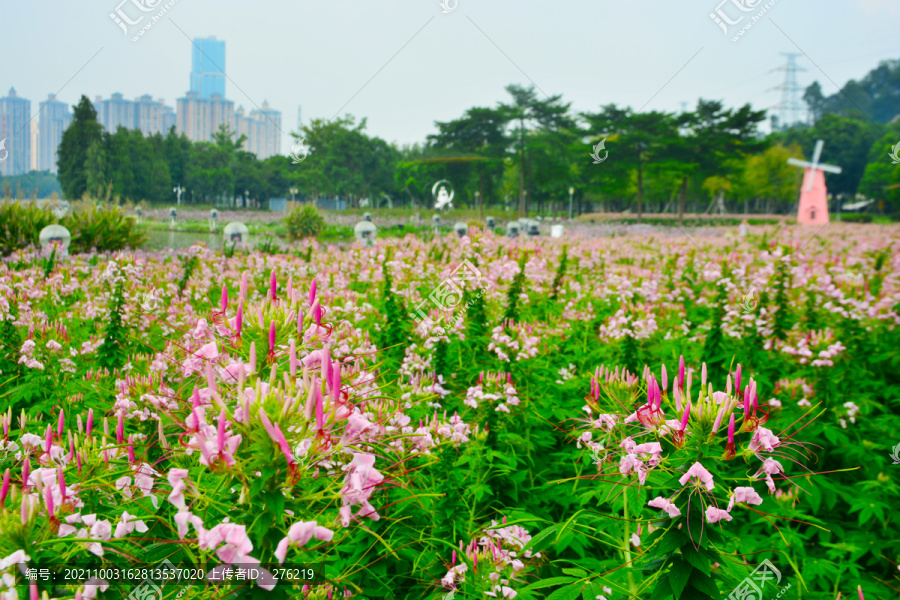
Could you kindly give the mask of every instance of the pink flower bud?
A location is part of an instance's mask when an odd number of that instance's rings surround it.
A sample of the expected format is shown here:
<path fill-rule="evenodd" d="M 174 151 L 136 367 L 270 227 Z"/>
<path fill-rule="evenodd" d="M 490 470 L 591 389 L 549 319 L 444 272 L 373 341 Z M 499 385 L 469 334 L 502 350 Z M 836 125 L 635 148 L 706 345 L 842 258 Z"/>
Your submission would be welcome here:
<path fill-rule="evenodd" d="M 296 377 L 297 373 L 298 362 L 296 350 L 296 343 L 294 338 L 291 338 L 289 346 L 290 362 L 290 373 L 291 377 Z"/>
<path fill-rule="evenodd" d="M 30 459 L 26 456 L 23 462 L 22 471 L 22 476 L 23 486 L 28 486 L 28 480 L 30 472 Z"/>
<path fill-rule="evenodd" d="M 314 278 L 311 283 L 309 295 L 309 302 L 310 306 L 312 306 L 316 297 L 316 281 Z"/>
<path fill-rule="evenodd" d="M 218 423 L 217 440 L 218 450 L 219 454 L 223 453 L 225 446 L 225 428 L 227 420 L 226 417 L 226 410 L 227 409 L 223 408 L 220 413 L 218 419 Z"/>
<path fill-rule="evenodd" d="M 667 385 L 668 381 L 667 377 L 667 373 L 665 365 L 662 365 L 661 382 L 661 386 L 662 390 L 668 390 Z"/>
<path fill-rule="evenodd" d="M 0 487 L 0 507 L 5 507 L 5 500 L 9 492 L 10 484 L 10 470 L 11 469 L 7 468 L 4 474 L 2 482 L 2 487 Z"/>
<path fill-rule="evenodd" d="M 93 414 L 93 410 L 89 409 L 88 417 L 87 419 L 86 434 L 89 438 L 92 432 L 93 426 L 93 421 L 94 419 Z"/>
<path fill-rule="evenodd" d="M 127 447 L 129 463 L 135 463 L 135 454 L 134 450 L 133 437 L 129 434 Z"/>
<path fill-rule="evenodd" d="M 227 286 L 224 282 L 222 286 L 221 301 L 220 306 L 223 313 L 226 311 L 228 304 L 228 293 Z"/>
<path fill-rule="evenodd" d="M 49 453 L 52 446 L 52 430 L 50 425 L 48 423 L 45 436 L 45 453 Z"/>
<path fill-rule="evenodd" d="M 734 444 L 735 424 L 735 417 L 733 413 L 730 416 L 728 431 L 728 444 Z"/>
<path fill-rule="evenodd" d="M 118 419 L 116 429 L 116 434 L 117 444 L 121 445 L 124 440 L 124 412 L 120 410 L 118 413 Z"/>
<path fill-rule="evenodd" d="M 243 303 L 242 300 L 239 304 L 236 317 L 236 334 L 240 337 L 242 329 L 243 311 Z"/>
<path fill-rule="evenodd" d="M 741 366 L 740 363 L 737 367 L 735 377 L 735 388 L 738 393 L 741 391 Z"/>
<path fill-rule="evenodd" d="M 684 389 L 685 383 L 685 364 L 683 355 L 679 357 L 678 380 L 678 384 L 680 388 Z"/>
<path fill-rule="evenodd" d="M 65 414 L 63 409 L 61 409 L 60 412 L 57 429 L 58 436 L 62 436 L 64 430 L 65 422 Z"/>
<path fill-rule="evenodd" d="M 691 404 L 690 400 L 688 400 L 681 420 L 681 432 L 685 431 L 688 421 L 690 416 Z"/>
<path fill-rule="evenodd" d="M 277 287 L 276 274 L 273 268 L 271 272 L 270 281 L 270 299 L 274 302 L 277 298 Z"/>
<path fill-rule="evenodd" d="M 322 395 L 321 386 L 316 386 L 316 402 L 315 406 L 316 422 L 318 429 L 322 430 L 324 426 L 324 408 L 323 406 L 324 400 Z"/>
<path fill-rule="evenodd" d="M 274 320 L 273 320 L 270 326 L 268 341 L 269 345 L 269 354 L 275 354 L 276 330 L 276 324 Z"/>
<path fill-rule="evenodd" d="M 336 405 L 341 399 L 340 395 L 342 382 L 341 379 L 341 366 L 339 362 L 335 361 L 332 371 L 332 386 L 333 398 Z"/>
<path fill-rule="evenodd" d="M 61 495 L 64 501 L 66 495 L 66 485 L 64 476 L 64 472 L 62 467 L 58 467 L 58 487 L 59 485 Z"/>

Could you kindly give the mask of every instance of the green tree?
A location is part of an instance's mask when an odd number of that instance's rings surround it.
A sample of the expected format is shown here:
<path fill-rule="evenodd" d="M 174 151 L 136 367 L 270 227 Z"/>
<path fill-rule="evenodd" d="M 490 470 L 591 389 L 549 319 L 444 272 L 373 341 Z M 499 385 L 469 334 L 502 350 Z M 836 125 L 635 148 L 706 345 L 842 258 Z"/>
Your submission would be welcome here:
<path fill-rule="evenodd" d="M 64 196 L 71 200 L 80 199 L 87 189 L 87 179 L 85 165 L 89 149 L 94 142 L 101 139 L 103 132 L 103 127 L 97 121 L 97 114 L 91 102 L 86 96 L 82 96 L 79 102 L 73 110 L 73 121 L 63 134 L 57 153 L 58 175 Z"/>

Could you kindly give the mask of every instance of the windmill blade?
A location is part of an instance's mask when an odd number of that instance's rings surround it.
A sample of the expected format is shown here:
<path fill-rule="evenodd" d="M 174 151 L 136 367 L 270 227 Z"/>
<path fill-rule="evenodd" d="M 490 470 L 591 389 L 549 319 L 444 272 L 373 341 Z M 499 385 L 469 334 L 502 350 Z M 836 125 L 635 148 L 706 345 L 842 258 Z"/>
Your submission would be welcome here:
<path fill-rule="evenodd" d="M 806 168 L 812 167 L 812 163 L 800 159 L 792 158 L 788 158 L 787 162 L 791 165 Z"/>
<path fill-rule="evenodd" d="M 823 171 L 836 174 L 840 174 L 842 171 L 841 167 L 831 165 L 819 164 L 817 168 Z"/>

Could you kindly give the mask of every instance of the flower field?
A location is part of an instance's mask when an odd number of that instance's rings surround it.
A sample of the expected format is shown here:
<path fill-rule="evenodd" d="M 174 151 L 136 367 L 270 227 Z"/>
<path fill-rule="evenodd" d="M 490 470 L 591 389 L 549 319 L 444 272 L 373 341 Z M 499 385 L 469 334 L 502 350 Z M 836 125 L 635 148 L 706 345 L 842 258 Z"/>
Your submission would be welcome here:
<path fill-rule="evenodd" d="M 343 249 L 302 240 L 281 253 L 223 252 L 196 246 L 184 251 L 92 253 L 61 257 L 31 250 L 14 252 L 0 265 L 0 474 L 0 598 L 406 598 L 632 599 L 897 597 L 900 592 L 900 528 L 897 523 L 900 434 L 900 232 L 894 227 L 831 224 L 823 230 L 758 227 L 745 237 L 679 231 L 597 238 L 508 238 L 473 229 L 468 237 L 390 239 Z"/>

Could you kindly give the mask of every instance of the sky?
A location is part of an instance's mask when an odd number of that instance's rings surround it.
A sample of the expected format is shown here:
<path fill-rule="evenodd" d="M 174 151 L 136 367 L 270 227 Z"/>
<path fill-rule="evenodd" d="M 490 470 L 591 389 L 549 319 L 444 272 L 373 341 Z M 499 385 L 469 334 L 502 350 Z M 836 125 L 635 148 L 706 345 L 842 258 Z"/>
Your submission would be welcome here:
<path fill-rule="evenodd" d="M 779 104 L 785 52 L 800 53 L 798 81 L 802 89 L 817 79 L 828 96 L 850 79 L 859 79 L 882 60 L 900 58 L 900 0 L 724 0 L 627 0 L 442 0 L 392 0 L 258 0 L 254 3 L 231 0 L 59 0 L 0 0 L 0 27 L 5 55 L 0 60 L 0 96 L 13 86 L 20 96 L 32 100 L 32 114 L 49 93 L 72 105 L 84 94 L 91 98 L 120 92 L 130 100 L 147 93 L 172 105 L 189 89 L 192 38 L 214 36 L 226 42 L 226 96 L 248 111 L 266 101 L 283 113 L 283 151 L 287 155 L 297 123 L 297 107 L 302 106 L 303 120 L 348 114 L 367 118 L 367 132 L 399 144 L 420 142 L 435 131 L 434 122 L 455 119 L 472 106 L 492 106 L 509 98 L 503 88 L 512 83 L 537 86 L 540 95 L 561 94 L 575 111 L 594 111 L 609 102 L 645 110 L 677 111 L 694 106 L 698 98 L 722 100 L 731 107 L 749 102 L 758 110 Z M 170 8 L 135 42 L 121 30 L 110 16 L 119 6 L 128 15 L 142 14 L 131 3 Z M 728 20 L 743 20 L 724 31 L 709 15 L 718 9 Z M 731 39 L 751 21 L 752 25 L 736 42 Z"/>

